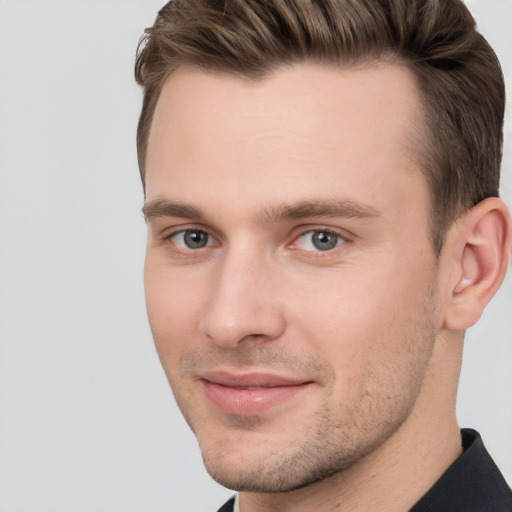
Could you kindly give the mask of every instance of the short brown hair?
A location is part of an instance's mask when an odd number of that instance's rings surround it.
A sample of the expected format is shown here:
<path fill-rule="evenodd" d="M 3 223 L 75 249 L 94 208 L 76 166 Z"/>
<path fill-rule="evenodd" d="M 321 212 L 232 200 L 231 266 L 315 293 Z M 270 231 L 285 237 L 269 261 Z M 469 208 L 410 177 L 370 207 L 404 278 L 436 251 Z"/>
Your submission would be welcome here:
<path fill-rule="evenodd" d="M 461 0 L 172 0 L 160 11 L 153 26 L 147 30 L 139 42 L 135 70 L 136 81 L 144 87 L 144 99 L 137 132 L 137 147 L 140 172 L 144 185 L 146 152 L 153 114 L 164 82 L 174 69 L 186 65 L 210 71 L 236 74 L 255 80 L 263 78 L 280 66 L 303 62 L 316 62 L 342 66 L 392 57 L 405 64 L 415 77 L 421 96 L 426 125 L 421 161 L 430 189 L 432 208 L 432 233 L 435 251 L 440 252 L 446 231 L 457 217 L 485 198 L 498 195 L 502 149 L 505 88 L 500 64 L 492 48 L 477 30 L 474 19 Z"/>

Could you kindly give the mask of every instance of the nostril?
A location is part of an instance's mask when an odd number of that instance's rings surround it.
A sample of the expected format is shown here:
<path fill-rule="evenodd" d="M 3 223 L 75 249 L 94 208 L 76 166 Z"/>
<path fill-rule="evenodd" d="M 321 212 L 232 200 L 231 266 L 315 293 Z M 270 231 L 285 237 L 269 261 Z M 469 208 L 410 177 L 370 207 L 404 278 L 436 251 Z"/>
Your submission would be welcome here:
<path fill-rule="evenodd" d="M 200 329 L 207 338 L 217 345 L 227 348 L 237 346 L 241 344 L 252 344 L 265 343 L 280 337 L 284 330 L 285 325 L 284 320 L 278 312 L 261 309 L 250 314 L 240 312 L 236 318 L 233 310 L 229 316 L 223 316 L 211 310 L 206 312 L 200 323 Z"/>

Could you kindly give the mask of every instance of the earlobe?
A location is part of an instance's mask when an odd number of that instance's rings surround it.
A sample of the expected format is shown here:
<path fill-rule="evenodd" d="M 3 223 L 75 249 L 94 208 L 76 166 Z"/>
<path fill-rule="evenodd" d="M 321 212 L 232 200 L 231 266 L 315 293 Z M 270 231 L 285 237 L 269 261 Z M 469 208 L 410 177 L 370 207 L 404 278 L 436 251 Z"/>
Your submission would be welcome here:
<path fill-rule="evenodd" d="M 510 215 L 506 206 L 500 198 L 488 198 L 471 209 L 455 226 L 451 242 L 455 248 L 452 253 L 454 273 L 452 280 L 452 290 L 445 316 L 444 325 L 446 329 L 454 331 L 463 331 L 475 323 L 480 317 L 483 311 L 502 283 L 509 264 L 511 252 L 511 222 Z"/>

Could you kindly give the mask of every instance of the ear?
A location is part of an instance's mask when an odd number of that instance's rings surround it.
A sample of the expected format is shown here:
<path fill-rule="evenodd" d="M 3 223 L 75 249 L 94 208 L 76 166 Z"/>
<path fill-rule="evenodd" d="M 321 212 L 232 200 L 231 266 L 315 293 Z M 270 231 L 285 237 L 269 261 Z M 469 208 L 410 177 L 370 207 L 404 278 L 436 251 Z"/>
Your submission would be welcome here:
<path fill-rule="evenodd" d="M 445 247 L 450 263 L 450 271 L 448 281 L 448 302 L 444 318 L 444 328 L 454 331 L 463 331 L 477 322 L 486 306 L 499 288 L 506 274 L 510 260 L 512 243 L 512 231 L 510 214 L 504 202 L 498 198 L 488 198 L 479 203 L 454 224 L 446 242 L 450 247 Z"/>

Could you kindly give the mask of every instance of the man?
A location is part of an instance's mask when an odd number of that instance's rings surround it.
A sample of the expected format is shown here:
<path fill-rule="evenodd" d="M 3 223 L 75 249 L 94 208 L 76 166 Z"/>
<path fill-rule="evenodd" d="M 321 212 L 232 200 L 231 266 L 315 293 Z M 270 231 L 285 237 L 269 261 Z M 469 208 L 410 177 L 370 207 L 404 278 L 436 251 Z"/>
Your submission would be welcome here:
<path fill-rule="evenodd" d="M 220 510 L 261 511 L 512 511 L 512 494 L 474 430 L 459 430 L 454 410 L 465 330 L 475 323 L 500 285 L 507 270 L 512 242 L 510 214 L 498 195 L 504 103 L 503 78 L 495 54 L 475 28 L 473 17 L 459 0 L 214 0 L 177 0 L 166 5 L 142 41 L 136 65 L 137 80 L 144 88 L 144 101 L 138 129 L 138 155 L 145 192 L 144 212 L 149 228 L 145 274 L 147 309 L 157 350 L 181 411 L 198 439 L 206 467 L 215 480 L 240 493 Z"/>

